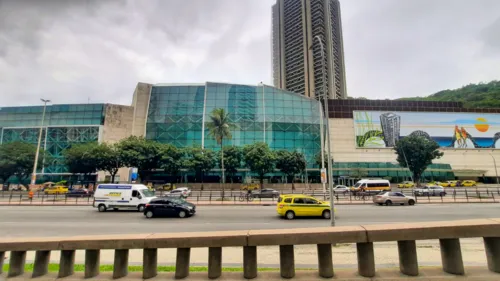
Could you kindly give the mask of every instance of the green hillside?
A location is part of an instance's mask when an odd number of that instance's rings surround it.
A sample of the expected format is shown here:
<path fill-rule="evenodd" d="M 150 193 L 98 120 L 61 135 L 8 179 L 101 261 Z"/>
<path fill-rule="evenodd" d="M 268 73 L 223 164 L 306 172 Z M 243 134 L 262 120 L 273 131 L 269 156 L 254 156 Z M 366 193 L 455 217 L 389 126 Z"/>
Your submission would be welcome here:
<path fill-rule="evenodd" d="M 444 90 L 431 95 L 427 97 L 402 98 L 398 100 L 412 100 L 435 101 L 454 101 L 463 103 L 464 107 L 475 108 L 500 108 L 500 81 L 495 80 L 488 83 L 470 84 L 461 88 L 452 90 Z"/>

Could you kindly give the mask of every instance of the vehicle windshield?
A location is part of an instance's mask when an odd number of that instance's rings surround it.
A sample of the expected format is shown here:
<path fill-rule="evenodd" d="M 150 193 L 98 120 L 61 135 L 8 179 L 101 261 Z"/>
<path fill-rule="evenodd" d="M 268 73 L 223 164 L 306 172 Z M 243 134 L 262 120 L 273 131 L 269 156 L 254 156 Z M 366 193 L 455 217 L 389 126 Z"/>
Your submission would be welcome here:
<path fill-rule="evenodd" d="M 359 182 L 355 184 L 354 187 L 357 188 L 361 186 L 363 184 Z"/>
<path fill-rule="evenodd" d="M 145 197 L 154 197 L 155 195 L 156 194 L 152 191 L 148 189 L 142 189 L 141 192 Z"/>

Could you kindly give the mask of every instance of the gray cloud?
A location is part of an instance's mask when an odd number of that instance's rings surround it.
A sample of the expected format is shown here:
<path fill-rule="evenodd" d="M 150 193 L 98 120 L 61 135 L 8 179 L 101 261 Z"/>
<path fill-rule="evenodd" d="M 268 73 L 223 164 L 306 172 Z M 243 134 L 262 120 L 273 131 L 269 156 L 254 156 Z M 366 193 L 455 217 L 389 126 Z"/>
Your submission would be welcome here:
<path fill-rule="evenodd" d="M 137 81 L 156 83 L 220 81 L 251 84 L 271 83 L 270 36 L 270 8 L 275 0 L 150 0 L 146 1 L 124 0 L 96 0 L 76 1 L 54 0 L 0 0 L 0 92 L 3 102 L 2 106 L 11 105 L 37 104 L 39 96 L 49 98 L 58 103 L 81 102 L 107 102 L 129 104 Z M 463 0 L 348 0 L 343 0 L 342 5 L 349 95 L 377 98 L 425 95 L 447 88 L 455 88 L 467 83 L 498 79 L 500 59 L 500 21 L 499 16 L 500 2 L 496 0 L 467 1 Z"/>

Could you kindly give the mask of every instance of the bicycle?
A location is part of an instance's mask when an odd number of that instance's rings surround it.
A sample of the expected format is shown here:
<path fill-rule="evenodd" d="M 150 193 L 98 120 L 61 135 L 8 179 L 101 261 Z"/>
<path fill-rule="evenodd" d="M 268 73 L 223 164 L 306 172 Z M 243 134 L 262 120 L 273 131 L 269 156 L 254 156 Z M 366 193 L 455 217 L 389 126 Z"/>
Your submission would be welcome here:
<path fill-rule="evenodd" d="M 248 202 L 254 201 L 252 200 L 254 199 L 253 196 L 250 194 L 241 194 L 239 198 L 240 202 L 242 202 L 246 200 Z"/>

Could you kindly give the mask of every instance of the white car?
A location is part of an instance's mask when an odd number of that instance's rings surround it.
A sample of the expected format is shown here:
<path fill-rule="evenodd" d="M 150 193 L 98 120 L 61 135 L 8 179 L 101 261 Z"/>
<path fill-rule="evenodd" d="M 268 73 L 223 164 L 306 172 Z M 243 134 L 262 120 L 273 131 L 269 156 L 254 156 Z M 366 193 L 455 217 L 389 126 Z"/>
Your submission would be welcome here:
<path fill-rule="evenodd" d="M 179 187 L 181 188 L 177 188 L 166 194 L 165 195 L 165 196 L 170 197 L 179 197 L 186 198 L 191 194 L 191 190 L 187 187 Z"/>
<path fill-rule="evenodd" d="M 446 195 L 446 191 L 445 190 L 442 186 L 434 185 L 431 185 L 416 189 L 414 191 L 415 196 L 444 196 Z"/>
<path fill-rule="evenodd" d="M 338 185 L 333 188 L 333 193 L 336 194 L 345 194 L 349 192 L 349 188 L 347 186 L 343 185 Z"/>

